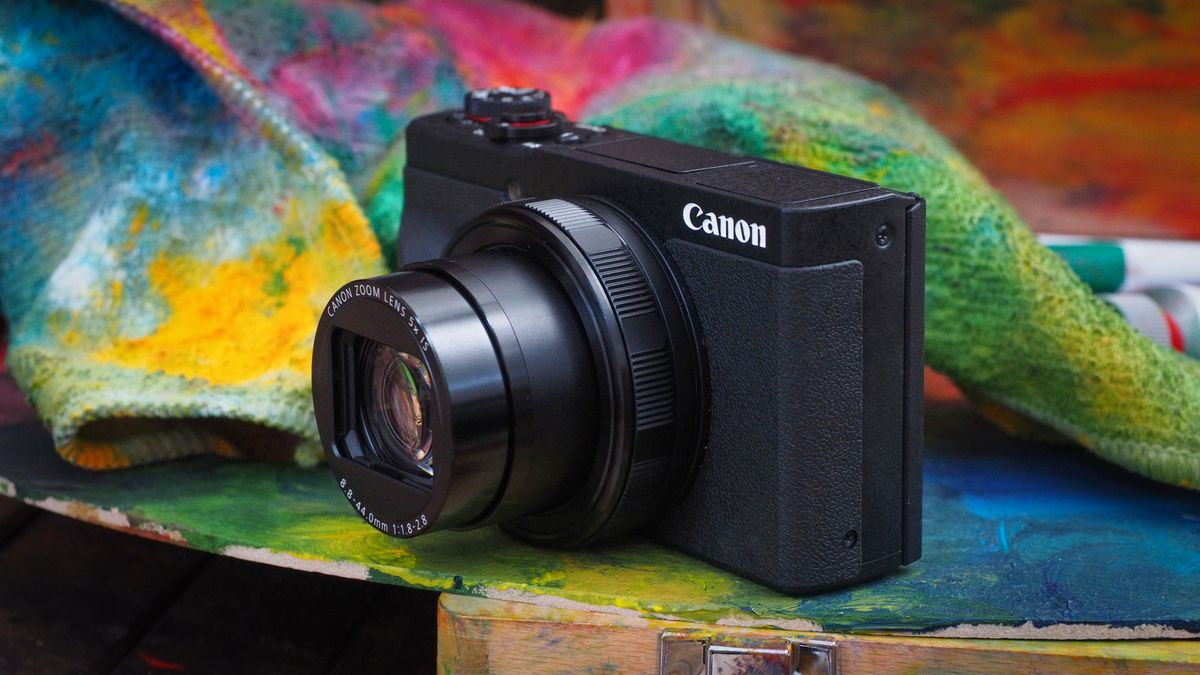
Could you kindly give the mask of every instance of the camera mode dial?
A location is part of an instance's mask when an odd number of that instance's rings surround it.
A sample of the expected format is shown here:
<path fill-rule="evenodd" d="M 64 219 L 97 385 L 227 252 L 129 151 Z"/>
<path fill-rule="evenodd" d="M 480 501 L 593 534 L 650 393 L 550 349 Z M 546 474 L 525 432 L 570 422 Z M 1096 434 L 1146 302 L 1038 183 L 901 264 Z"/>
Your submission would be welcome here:
<path fill-rule="evenodd" d="M 496 141 L 517 140 L 532 140 L 548 138 L 559 134 L 565 121 L 564 114 L 553 111 L 550 94 L 544 90 L 532 88 L 499 87 L 469 91 L 464 98 L 464 117 L 482 125 L 488 138 Z"/>
<path fill-rule="evenodd" d="M 465 95 L 464 112 L 467 117 L 480 122 L 505 115 L 527 115 L 537 119 L 546 119 L 550 117 L 552 110 L 550 94 L 544 90 L 532 88 L 500 87 L 496 88 L 472 90 Z"/>

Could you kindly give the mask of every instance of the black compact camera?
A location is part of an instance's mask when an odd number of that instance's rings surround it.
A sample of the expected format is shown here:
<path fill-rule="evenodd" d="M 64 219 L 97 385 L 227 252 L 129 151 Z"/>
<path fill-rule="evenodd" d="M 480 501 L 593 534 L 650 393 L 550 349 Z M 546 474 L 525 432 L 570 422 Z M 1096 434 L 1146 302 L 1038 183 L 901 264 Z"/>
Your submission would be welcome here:
<path fill-rule="evenodd" d="M 463 110 L 424 116 L 409 124 L 399 273 L 347 283 L 325 306 L 314 343 L 313 394 L 320 435 L 339 486 L 358 513 L 376 529 L 399 538 L 497 523 L 524 541 L 569 548 L 648 526 L 680 550 L 786 593 L 814 592 L 877 577 L 921 556 L 924 206 L 921 198 L 850 178 L 565 120 L 541 90 L 503 88 L 470 92 Z"/>

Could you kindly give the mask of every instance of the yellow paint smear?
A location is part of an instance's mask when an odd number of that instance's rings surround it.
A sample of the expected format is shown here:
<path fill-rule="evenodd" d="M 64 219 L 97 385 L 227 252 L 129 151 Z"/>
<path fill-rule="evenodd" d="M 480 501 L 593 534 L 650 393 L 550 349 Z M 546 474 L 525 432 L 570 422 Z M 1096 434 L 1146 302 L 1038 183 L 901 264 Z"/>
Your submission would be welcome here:
<path fill-rule="evenodd" d="M 300 252 L 282 237 L 257 247 L 248 257 L 211 264 L 189 257 L 161 256 L 148 266 L 150 288 L 167 305 L 167 318 L 149 336 L 115 340 L 110 346 L 92 353 L 97 361 L 204 380 L 216 385 L 230 385 L 283 374 L 307 378 L 310 366 L 311 340 L 319 313 L 330 292 L 363 267 L 363 261 L 378 261 L 378 247 L 354 204 L 332 204 L 322 212 L 320 235 Z"/>

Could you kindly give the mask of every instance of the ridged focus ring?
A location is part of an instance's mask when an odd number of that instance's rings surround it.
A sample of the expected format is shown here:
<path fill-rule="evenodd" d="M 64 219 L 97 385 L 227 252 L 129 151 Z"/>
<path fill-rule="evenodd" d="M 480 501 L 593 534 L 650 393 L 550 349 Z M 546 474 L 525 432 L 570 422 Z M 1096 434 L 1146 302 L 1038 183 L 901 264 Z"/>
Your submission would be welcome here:
<path fill-rule="evenodd" d="M 454 250 L 465 253 L 496 244 L 555 251 L 544 258 L 552 264 L 560 260 L 564 285 L 576 288 L 575 305 L 590 334 L 611 423 L 606 436 L 598 440 L 597 461 L 577 500 L 553 513 L 527 515 L 511 523 L 508 528 L 520 536 L 542 543 L 573 545 L 629 530 L 662 513 L 681 492 L 697 460 L 703 410 L 696 342 L 682 300 L 663 259 L 629 219 L 612 206 L 594 198 L 542 199 L 502 205 L 478 217 Z M 688 420 L 686 430 L 678 422 Z"/>
<path fill-rule="evenodd" d="M 628 344 L 630 335 L 641 337 L 646 333 L 667 337 L 666 326 L 653 292 L 640 266 L 623 240 L 615 236 L 617 247 L 596 251 L 592 239 L 599 238 L 588 229 L 601 229 L 611 233 L 611 227 L 595 214 L 574 203 L 559 199 L 551 199 L 523 204 L 528 208 L 546 217 L 565 231 L 580 248 L 601 280 L 621 326 L 632 371 L 635 420 L 639 432 L 674 422 L 674 374 L 671 362 L 669 344 L 658 346 Z"/>

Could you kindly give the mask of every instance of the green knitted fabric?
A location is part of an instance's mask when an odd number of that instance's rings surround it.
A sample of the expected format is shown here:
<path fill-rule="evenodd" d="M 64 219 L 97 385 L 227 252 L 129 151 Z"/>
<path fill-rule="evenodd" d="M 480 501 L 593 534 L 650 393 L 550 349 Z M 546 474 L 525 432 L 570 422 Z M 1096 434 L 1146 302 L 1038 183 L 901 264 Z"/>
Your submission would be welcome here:
<path fill-rule="evenodd" d="M 778 78 L 757 78 L 752 82 L 715 75 L 685 84 L 644 82 L 609 99 L 594 120 L 681 141 L 795 163 L 872 180 L 895 189 L 921 193 L 927 199 L 927 362 L 978 398 L 990 400 L 1062 432 L 1112 462 L 1164 482 L 1194 488 L 1200 485 L 1200 363 L 1154 344 L 1138 334 L 1082 284 L 1061 258 L 1040 244 L 1010 206 L 962 156 L 887 90 L 837 69 L 807 64 L 786 69 Z"/>

